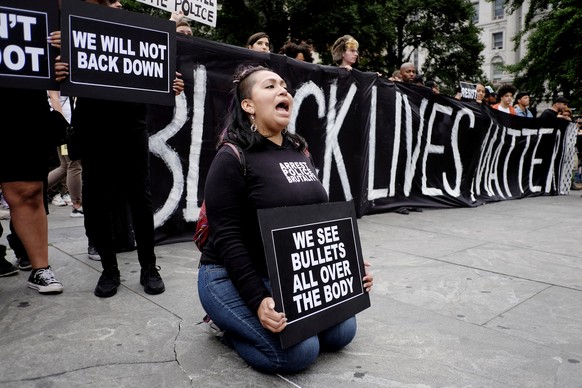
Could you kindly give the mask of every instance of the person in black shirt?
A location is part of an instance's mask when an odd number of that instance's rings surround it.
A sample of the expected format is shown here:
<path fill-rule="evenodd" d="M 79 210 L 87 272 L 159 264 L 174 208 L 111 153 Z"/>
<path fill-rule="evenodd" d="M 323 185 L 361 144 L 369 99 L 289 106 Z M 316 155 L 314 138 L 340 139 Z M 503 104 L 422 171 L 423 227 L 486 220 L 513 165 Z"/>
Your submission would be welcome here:
<path fill-rule="evenodd" d="M 545 109 L 539 117 L 540 118 L 558 118 L 558 116 L 564 108 L 568 107 L 569 102 L 566 98 L 562 97 L 558 97 L 560 98 L 555 99 L 551 107 L 547 109 Z"/>
<path fill-rule="evenodd" d="M 165 285 L 160 275 L 154 248 L 154 215 L 150 187 L 149 146 L 149 137 L 146 124 L 147 105 L 142 103 L 107 100 L 79 97 L 72 116 L 72 124 L 80 145 L 80 156 L 83 167 L 82 191 L 85 227 L 88 239 L 95 247 L 100 257 L 103 270 L 94 291 L 95 296 L 105 298 L 115 296 L 120 284 L 120 274 L 116 254 L 118 250 L 115 239 L 116 220 L 124 219 L 125 206 L 119 206 L 127 204 L 130 212 L 140 266 L 140 283 L 147 294 L 155 295 L 165 292 Z M 60 82 L 68 76 L 68 64 L 63 62 L 57 57 L 55 68 L 56 79 Z M 122 4 L 118 1 L 94 0 L 86 0 L 90 3 L 120 9 Z M 182 79 L 176 78 L 173 83 L 173 89 L 176 95 L 183 91 L 184 83 Z M 60 47 L 60 31 L 53 35 L 53 43 Z"/>
<path fill-rule="evenodd" d="M 210 234 L 202 253 L 198 278 L 199 297 L 204 308 L 213 322 L 224 332 L 223 341 L 232 345 L 246 362 L 257 370 L 268 373 L 294 373 L 306 368 L 316 360 L 320 350 L 335 350 L 343 348 L 355 337 L 356 321 L 353 317 L 285 350 L 281 348 L 277 333 L 285 329 L 287 321 L 283 313 L 276 311 L 269 284 L 266 262 L 257 215 L 257 209 L 328 202 L 327 193 L 318 178 L 311 158 L 307 156 L 305 139 L 295 134 L 287 133 L 286 128 L 290 120 L 293 104 L 293 99 L 283 79 L 277 74 L 263 67 L 251 67 L 235 75 L 235 89 L 223 141 L 237 145 L 244 154 L 245 172 L 235 151 L 229 146 L 221 146 L 210 167 L 205 186 L 205 198 Z M 293 166 L 302 179 L 288 179 L 285 166 Z M 372 288 L 373 276 L 368 273 L 363 280 L 366 292 Z"/>

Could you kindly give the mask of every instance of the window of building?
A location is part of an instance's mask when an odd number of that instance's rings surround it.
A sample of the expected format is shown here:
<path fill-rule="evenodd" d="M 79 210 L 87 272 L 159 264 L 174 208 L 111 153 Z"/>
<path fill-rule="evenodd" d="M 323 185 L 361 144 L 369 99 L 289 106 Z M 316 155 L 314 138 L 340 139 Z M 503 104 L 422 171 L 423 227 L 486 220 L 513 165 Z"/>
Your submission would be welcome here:
<path fill-rule="evenodd" d="M 492 72 L 492 77 L 493 81 L 502 79 L 504 71 L 504 62 L 502 58 L 500 57 L 494 57 L 491 62 Z"/>
<path fill-rule="evenodd" d="M 497 32 L 492 34 L 492 48 L 495 49 L 503 49 L 504 44 L 503 43 L 503 32 Z"/>
<path fill-rule="evenodd" d="M 503 6 L 504 0 L 495 0 L 494 3 L 494 19 L 500 19 L 504 18 L 504 4 Z"/>
<path fill-rule="evenodd" d="M 475 2 L 471 5 L 473 5 L 474 12 L 472 21 L 476 24 L 479 23 L 479 2 Z"/>

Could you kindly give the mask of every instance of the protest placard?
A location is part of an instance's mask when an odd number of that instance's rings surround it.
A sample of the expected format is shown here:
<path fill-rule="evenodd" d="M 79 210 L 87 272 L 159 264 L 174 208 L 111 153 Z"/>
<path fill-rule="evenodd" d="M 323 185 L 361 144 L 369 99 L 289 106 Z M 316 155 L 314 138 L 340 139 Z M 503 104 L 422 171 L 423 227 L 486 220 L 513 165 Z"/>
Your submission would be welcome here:
<path fill-rule="evenodd" d="M 467 100 L 475 100 L 476 98 L 476 88 L 477 84 L 470 83 L 466 82 L 460 82 L 461 91 L 461 95 L 462 99 Z"/>
<path fill-rule="evenodd" d="M 217 4 L 216 0 L 136 0 L 142 3 L 170 12 L 178 13 L 191 20 L 214 27 L 216 27 L 217 9 Z"/>
<path fill-rule="evenodd" d="M 58 11 L 57 2 L 42 0 L 3 0 L 0 6 L 0 80 L 3 86 L 32 89 L 53 90 L 58 88 L 54 75 L 54 59 L 57 54 L 54 48 L 48 43 L 47 38 L 50 32 L 58 30 Z"/>
<path fill-rule="evenodd" d="M 370 306 L 369 296 L 365 291 L 362 280 L 365 273 L 354 206 L 353 202 L 336 202 L 312 205 L 285 207 L 259 210 L 258 214 L 267 260 L 270 281 L 277 310 L 285 313 L 287 318 L 287 327 L 280 334 L 282 347 L 287 348 L 334 325 L 343 321 Z"/>
<path fill-rule="evenodd" d="M 61 87 L 62 94 L 122 101 L 174 105 L 174 99 L 172 84 L 175 77 L 175 22 L 147 15 L 71 0 L 64 0 L 62 6 L 62 60 L 69 63 L 69 75 Z"/>

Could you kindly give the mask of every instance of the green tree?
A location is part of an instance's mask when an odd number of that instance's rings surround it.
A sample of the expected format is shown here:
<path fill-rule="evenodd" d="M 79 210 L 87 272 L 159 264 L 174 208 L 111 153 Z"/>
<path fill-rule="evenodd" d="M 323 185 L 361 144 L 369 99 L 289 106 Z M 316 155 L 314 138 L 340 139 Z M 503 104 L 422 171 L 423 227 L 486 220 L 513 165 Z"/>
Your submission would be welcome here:
<path fill-rule="evenodd" d="M 483 59 L 480 54 L 484 47 L 478 37 L 479 31 L 472 22 L 473 8 L 468 0 L 450 0 L 446 2 L 439 0 L 362 0 L 357 2 L 349 0 L 222 0 L 218 12 L 216 29 L 193 22 L 194 35 L 242 47 L 249 36 L 261 30 L 269 34 L 273 51 L 277 53 L 287 39 L 302 40 L 311 43 L 320 57 L 322 64 L 332 64 L 330 49 L 336 39 L 347 34 L 354 36 L 360 43 L 360 58 L 358 69 L 366 71 L 376 71 L 388 75 L 411 59 L 412 52 L 411 48 L 423 50 L 427 55 L 426 62 L 420 71 L 425 77 L 437 80 L 441 85 L 441 90 L 451 93 L 459 81 L 483 81 L 482 67 Z"/>
<path fill-rule="evenodd" d="M 571 106 L 582 107 L 582 5 L 579 0 L 532 0 L 524 19 L 524 25 L 520 32 L 513 38 L 517 49 L 525 36 L 527 53 L 517 64 L 508 66 L 508 70 L 515 76 L 514 83 L 519 90 L 528 90 L 535 101 L 550 101 L 555 97 L 560 94 L 571 100 Z M 511 14 L 524 5 L 525 0 L 506 0 L 505 4 Z"/>
<path fill-rule="evenodd" d="M 170 13 L 160 9 L 141 3 L 136 0 L 122 0 L 123 9 L 135 12 L 137 12 L 169 19 Z"/>

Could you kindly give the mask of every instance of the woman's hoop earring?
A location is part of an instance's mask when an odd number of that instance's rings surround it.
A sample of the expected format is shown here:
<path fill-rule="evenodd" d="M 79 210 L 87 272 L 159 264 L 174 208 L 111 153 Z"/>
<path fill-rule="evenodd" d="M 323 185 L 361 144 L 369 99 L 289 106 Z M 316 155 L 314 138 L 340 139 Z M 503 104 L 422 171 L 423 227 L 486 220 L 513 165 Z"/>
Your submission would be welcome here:
<path fill-rule="evenodd" d="M 285 129 L 281 132 L 284 134 L 287 134 L 288 132 L 287 128 L 283 128 Z"/>

